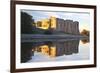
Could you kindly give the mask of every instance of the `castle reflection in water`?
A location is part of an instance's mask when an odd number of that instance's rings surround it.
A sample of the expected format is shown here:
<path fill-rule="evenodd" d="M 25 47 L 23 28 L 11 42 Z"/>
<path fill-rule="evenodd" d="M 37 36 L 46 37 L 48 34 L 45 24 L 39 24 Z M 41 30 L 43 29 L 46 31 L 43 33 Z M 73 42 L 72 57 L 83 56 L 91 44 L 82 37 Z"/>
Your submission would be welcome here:
<path fill-rule="evenodd" d="M 51 57 L 54 57 L 64 55 L 64 54 L 67 55 L 75 53 L 78 53 L 78 49 L 79 41 L 67 41 L 65 42 L 44 42 L 44 43 L 34 47 L 33 47 L 32 51 L 33 49 L 33 53 L 35 51 L 40 52 Z"/>
<path fill-rule="evenodd" d="M 51 58 L 52 57 L 56 57 L 64 55 L 70 55 L 74 53 L 78 53 L 79 40 L 73 40 L 69 41 L 65 41 L 53 42 L 49 41 L 43 42 L 27 42 L 21 43 L 21 62 L 26 62 L 32 58 L 33 55 L 34 57 L 34 52 L 40 53 L 44 55 L 49 56 Z"/>

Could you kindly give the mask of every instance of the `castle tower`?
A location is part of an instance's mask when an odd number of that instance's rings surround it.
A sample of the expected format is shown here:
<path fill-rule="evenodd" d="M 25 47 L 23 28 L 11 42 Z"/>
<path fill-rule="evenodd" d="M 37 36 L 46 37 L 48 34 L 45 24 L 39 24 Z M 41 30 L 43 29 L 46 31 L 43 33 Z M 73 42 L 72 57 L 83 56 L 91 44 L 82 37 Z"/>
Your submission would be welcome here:
<path fill-rule="evenodd" d="M 57 22 L 56 21 L 57 18 L 56 17 L 52 17 L 51 15 L 50 20 L 51 28 L 54 29 L 56 29 Z"/>
<path fill-rule="evenodd" d="M 65 32 L 68 33 L 72 33 L 73 27 L 73 20 L 65 20 Z"/>
<path fill-rule="evenodd" d="M 73 24 L 75 25 L 74 29 L 74 33 L 77 34 L 79 34 L 79 22 L 78 21 L 74 21 Z"/>

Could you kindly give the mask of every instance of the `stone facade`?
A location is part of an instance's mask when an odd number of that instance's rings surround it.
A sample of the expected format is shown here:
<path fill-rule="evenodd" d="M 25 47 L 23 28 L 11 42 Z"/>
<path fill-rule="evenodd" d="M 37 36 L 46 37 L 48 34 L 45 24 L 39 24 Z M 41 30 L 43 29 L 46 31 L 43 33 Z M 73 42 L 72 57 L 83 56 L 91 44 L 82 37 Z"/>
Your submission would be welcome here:
<path fill-rule="evenodd" d="M 56 21 L 57 25 L 56 23 L 56 29 L 57 31 L 61 31 L 67 33 L 75 34 L 79 34 L 79 22 L 78 21 L 68 20 L 58 19 L 57 17 Z"/>
<path fill-rule="evenodd" d="M 40 21 L 37 21 L 36 23 L 36 27 L 43 29 L 48 29 L 50 24 L 50 20 L 48 19 L 44 19 Z"/>
<path fill-rule="evenodd" d="M 41 23 L 41 25 L 42 26 L 37 26 L 39 28 L 46 29 L 52 28 L 53 29 L 56 31 L 62 32 L 70 34 L 79 34 L 79 22 L 77 21 L 70 20 L 66 20 L 59 18 L 54 17 L 50 17 L 50 19 L 46 19 L 42 20 L 37 22 L 37 23 L 37 25 L 38 25 L 40 25 L 40 24 L 39 24 L 38 23 L 38 22 L 42 22 Z"/>

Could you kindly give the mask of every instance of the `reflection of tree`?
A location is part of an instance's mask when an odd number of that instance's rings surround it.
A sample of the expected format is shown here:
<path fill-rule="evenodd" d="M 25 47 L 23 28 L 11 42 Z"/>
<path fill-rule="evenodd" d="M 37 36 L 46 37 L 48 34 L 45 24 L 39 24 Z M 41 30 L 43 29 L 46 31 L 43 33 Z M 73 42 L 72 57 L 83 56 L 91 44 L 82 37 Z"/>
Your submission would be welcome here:
<path fill-rule="evenodd" d="M 85 44 L 89 42 L 90 31 L 89 31 L 85 29 L 83 29 L 83 30 L 80 34 L 84 36 L 88 36 L 87 37 L 86 39 L 81 39 L 82 43 Z"/>
<path fill-rule="evenodd" d="M 89 39 L 83 39 L 81 40 L 83 44 L 85 44 L 89 42 Z"/>
<path fill-rule="evenodd" d="M 21 43 L 21 61 L 22 63 L 26 62 L 31 59 L 32 54 L 33 56 L 32 49 L 32 45 L 34 44 L 25 42 L 23 43 Z"/>

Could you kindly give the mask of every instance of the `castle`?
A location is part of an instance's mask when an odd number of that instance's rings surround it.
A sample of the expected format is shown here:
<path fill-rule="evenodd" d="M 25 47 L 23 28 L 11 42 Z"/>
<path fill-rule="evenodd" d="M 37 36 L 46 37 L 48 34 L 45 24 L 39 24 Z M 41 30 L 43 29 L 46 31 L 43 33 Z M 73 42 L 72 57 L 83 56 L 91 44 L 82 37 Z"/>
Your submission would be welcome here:
<path fill-rule="evenodd" d="M 66 20 L 59 18 L 53 17 L 48 18 L 50 19 L 44 19 L 40 21 L 37 21 L 36 23 L 36 27 L 42 29 L 51 29 L 55 31 L 63 32 L 73 34 L 79 34 L 79 22 L 77 21 L 70 20 Z"/>

